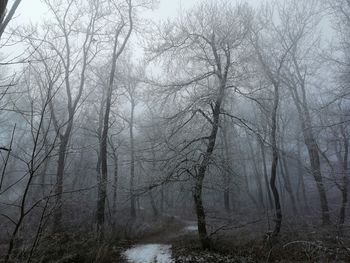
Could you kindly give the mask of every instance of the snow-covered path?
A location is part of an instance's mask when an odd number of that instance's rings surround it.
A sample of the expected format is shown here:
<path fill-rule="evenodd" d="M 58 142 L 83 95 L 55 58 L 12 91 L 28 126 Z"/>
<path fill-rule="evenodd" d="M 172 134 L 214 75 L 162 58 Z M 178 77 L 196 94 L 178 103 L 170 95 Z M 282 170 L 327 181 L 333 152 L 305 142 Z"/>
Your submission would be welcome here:
<path fill-rule="evenodd" d="M 171 258 L 171 247 L 170 245 L 158 244 L 143 244 L 145 245 L 140 244 L 133 247 L 129 249 L 124 252 L 124 255 L 128 262 L 133 263 L 172 263 L 173 261 Z"/>
<path fill-rule="evenodd" d="M 126 259 L 128 263 L 172 263 L 174 262 L 171 257 L 171 245 L 165 244 L 163 243 L 167 243 L 171 238 L 172 237 L 190 233 L 192 234 L 199 230 L 197 227 L 196 222 L 190 221 L 186 221 L 186 226 L 181 230 L 179 232 L 173 233 L 164 240 L 164 236 L 160 239 L 158 238 L 154 243 L 140 244 L 135 245 L 123 253 L 124 258 Z M 160 242 L 162 243 L 155 243 Z"/>

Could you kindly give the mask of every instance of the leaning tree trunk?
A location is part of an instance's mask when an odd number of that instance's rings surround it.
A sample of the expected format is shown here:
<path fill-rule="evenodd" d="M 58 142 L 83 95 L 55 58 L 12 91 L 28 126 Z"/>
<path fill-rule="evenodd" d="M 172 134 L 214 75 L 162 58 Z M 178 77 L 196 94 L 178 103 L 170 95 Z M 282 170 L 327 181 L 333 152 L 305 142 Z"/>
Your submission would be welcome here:
<path fill-rule="evenodd" d="M 6 9 L 8 2 L 8 0 L 2 0 L 0 4 L 0 40 L 7 26 L 13 17 L 18 7 L 21 2 L 21 0 L 15 0 L 12 6 L 7 14 L 6 13 Z"/>
<path fill-rule="evenodd" d="M 310 158 L 312 173 L 313 176 L 316 182 L 316 185 L 319 193 L 321 206 L 322 214 L 322 222 L 325 226 L 330 224 L 330 218 L 328 204 L 325 188 L 323 182 L 320 165 L 320 161 L 319 154 L 316 142 L 314 138 L 309 136 L 307 140 L 306 138 L 306 144 Z"/>
<path fill-rule="evenodd" d="M 203 249 L 210 249 L 211 245 L 210 239 L 207 232 L 206 225 L 205 213 L 202 200 L 202 195 L 203 183 L 206 171 L 210 161 L 216 142 L 219 125 L 221 106 L 224 95 L 225 88 L 226 84 L 226 79 L 225 81 L 221 80 L 222 81 L 217 99 L 215 105 L 213 109 L 213 117 L 210 136 L 208 138 L 208 143 L 206 151 L 203 156 L 202 162 L 200 164 L 198 172 L 196 176 L 196 180 L 193 194 L 195 206 L 197 217 L 199 238 Z"/>
<path fill-rule="evenodd" d="M 2 0 L 0 3 L 0 24 L 2 23 L 6 14 L 6 9 L 8 1 L 9 0 Z"/>
<path fill-rule="evenodd" d="M 301 99 L 296 87 L 290 87 L 291 94 L 298 112 L 299 118 L 301 125 L 305 144 L 307 148 L 310 161 L 311 173 L 316 183 L 317 188 L 319 195 L 322 214 L 322 223 L 325 225 L 330 225 L 330 219 L 328 202 L 325 189 L 321 172 L 321 166 L 319 152 L 317 143 L 312 130 L 311 118 L 307 102 L 305 87 L 301 84 L 302 99 Z"/>

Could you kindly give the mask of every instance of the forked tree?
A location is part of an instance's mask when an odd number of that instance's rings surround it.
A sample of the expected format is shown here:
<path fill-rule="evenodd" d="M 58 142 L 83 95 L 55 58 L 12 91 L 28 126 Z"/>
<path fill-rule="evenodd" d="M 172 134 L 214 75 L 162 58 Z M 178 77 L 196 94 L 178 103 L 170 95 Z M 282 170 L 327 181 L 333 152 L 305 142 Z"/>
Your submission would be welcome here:
<path fill-rule="evenodd" d="M 195 122 L 203 128 L 195 130 L 201 133 L 191 134 L 196 137 L 183 141 L 180 145 L 177 168 L 185 169 L 194 178 L 193 197 L 197 217 L 199 238 L 203 248 L 207 250 L 211 246 L 207 227 L 205 211 L 202 197 L 203 193 L 203 187 L 206 173 L 211 164 L 221 120 L 223 100 L 229 89 L 238 84 L 239 80 L 239 64 L 243 56 L 242 51 L 249 28 L 250 9 L 243 5 L 234 6 L 227 1 L 209 2 L 204 2 L 182 15 L 180 19 L 165 25 L 157 35 L 153 36 L 155 41 L 150 44 L 150 56 L 164 61 L 168 68 L 169 75 L 158 81 L 164 83 L 156 85 L 159 89 L 155 92 L 164 99 L 162 103 L 164 104 L 176 101 L 177 105 L 173 107 L 178 110 L 171 116 L 166 117 L 173 122 L 179 119 L 178 128 L 174 127 L 172 137 L 182 132 Z M 187 160 L 191 151 L 191 159 L 198 159 L 194 163 Z M 197 149 L 197 154 L 193 154 L 193 149 Z"/>

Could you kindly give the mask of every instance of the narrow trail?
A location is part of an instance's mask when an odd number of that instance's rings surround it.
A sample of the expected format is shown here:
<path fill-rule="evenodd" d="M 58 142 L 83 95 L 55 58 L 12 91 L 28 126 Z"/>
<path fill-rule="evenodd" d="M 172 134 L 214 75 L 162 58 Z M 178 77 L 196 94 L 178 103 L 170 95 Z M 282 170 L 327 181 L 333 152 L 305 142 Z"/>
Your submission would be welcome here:
<path fill-rule="evenodd" d="M 123 255 L 127 263 L 172 263 L 174 262 L 171 257 L 171 242 L 175 239 L 180 237 L 183 235 L 196 234 L 197 228 L 196 222 L 192 221 L 187 221 L 181 220 L 181 225 L 172 229 L 168 229 L 162 232 L 148 237 L 143 239 L 137 244 L 123 252 Z"/>

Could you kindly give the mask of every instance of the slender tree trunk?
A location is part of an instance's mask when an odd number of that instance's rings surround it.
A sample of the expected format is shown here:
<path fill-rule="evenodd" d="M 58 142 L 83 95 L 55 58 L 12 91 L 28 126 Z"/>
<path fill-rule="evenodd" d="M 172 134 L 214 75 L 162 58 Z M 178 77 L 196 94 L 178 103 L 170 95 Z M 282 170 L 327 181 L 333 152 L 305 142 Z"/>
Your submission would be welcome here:
<path fill-rule="evenodd" d="M 301 148 L 299 140 L 297 144 L 298 150 L 297 162 L 298 170 L 298 189 L 297 196 L 301 195 L 300 194 L 300 189 L 301 187 L 301 192 L 305 207 L 308 211 L 308 201 L 306 193 L 304 178 L 304 172 L 302 160 L 301 153 Z"/>
<path fill-rule="evenodd" d="M 128 7 L 129 24 L 129 29 L 126 36 L 118 49 L 119 44 L 119 36 L 121 31 L 123 27 L 117 28 L 115 33 L 111 68 L 106 95 L 105 110 L 102 134 L 100 147 L 101 163 L 101 176 L 98 185 L 97 217 L 97 228 L 99 240 L 104 240 L 104 231 L 105 209 L 107 190 L 108 167 L 107 164 L 107 142 L 109 127 L 109 120 L 113 90 L 115 73 L 116 73 L 116 64 L 119 57 L 122 54 L 129 39 L 133 28 L 132 11 L 132 7 L 131 0 L 127 1 Z"/>
<path fill-rule="evenodd" d="M 250 192 L 249 185 L 248 177 L 247 168 L 245 164 L 242 164 L 244 173 L 244 181 L 246 189 L 246 192 L 248 196 L 254 204 L 258 210 L 259 209 L 261 208 L 261 207 L 252 193 Z"/>
<path fill-rule="evenodd" d="M 276 185 L 277 170 L 278 162 L 278 152 L 276 135 L 277 127 L 277 113 L 279 101 L 279 90 L 278 85 L 274 84 L 274 102 L 272 114 L 271 140 L 272 140 L 271 144 L 272 148 L 272 160 L 271 169 L 270 186 L 274 197 L 275 209 L 275 226 L 273 231 L 273 235 L 275 236 L 279 234 L 281 228 L 282 220 L 282 214 L 280 202 L 279 195 Z"/>
<path fill-rule="evenodd" d="M 155 219 L 158 218 L 159 213 L 154 199 L 152 190 L 150 190 L 149 193 L 150 201 L 152 209 L 153 215 L 153 216 Z"/>
<path fill-rule="evenodd" d="M 264 197 L 263 192 L 261 175 L 256 164 L 257 162 L 254 156 L 255 155 L 254 152 L 252 144 L 250 140 L 248 140 L 248 144 L 250 149 L 250 158 L 251 158 L 253 162 L 254 174 L 257 187 L 259 204 L 260 204 L 260 209 L 265 209 Z"/>
<path fill-rule="evenodd" d="M 53 230 L 54 233 L 59 233 L 62 229 L 62 204 L 63 184 L 65 165 L 66 158 L 67 154 L 67 150 L 72 124 L 69 124 L 65 133 L 65 135 L 61 136 L 60 141 L 58 161 L 56 177 L 55 193 L 56 199 L 55 201 L 57 206 L 54 213 Z"/>
<path fill-rule="evenodd" d="M 196 184 L 194 189 L 194 193 L 193 197 L 194 197 L 195 208 L 197 216 L 197 220 L 199 237 L 201 244 L 202 248 L 205 249 L 210 249 L 211 246 L 209 237 L 207 233 L 205 213 L 202 201 L 202 193 L 203 181 L 204 177 L 202 177 L 197 179 Z"/>
<path fill-rule="evenodd" d="M 130 212 L 131 218 L 136 218 L 136 202 L 134 189 L 135 173 L 135 159 L 134 138 L 133 130 L 134 122 L 134 112 L 135 104 L 132 98 L 131 101 L 131 113 L 129 125 L 130 145 L 130 180 L 129 184 L 130 188 Z"/>
<path fill-rule="evenodd" d="M 113 155 L 114 159 L 114 173 L 113 190 L 113 205 L 112 203 L 113 220 L 117 219 L 116 218 L 117 208 L 117 195 L 118 189 L 117 191 L 118 185 L 118 156 L 114 151 Z"/>
<path fill-rule="evenodd" d="M 349 140 L 346 134 L 343 124 L 341 126 L 341 131 L 343 139 L 344 153 L 342 163 L 342 171 L 343 175 L 342 182 L 343 180 L 342 191 L 342 202 L 339 217 L 339 225 L 341 229 L 344 224 L 345 220 L 345 218 L 346 207 L 348 200 L 348 187 L 349 183 L 348 174 L 348 166 L 349 146 Z"/>
<path fill-rule="evenodd" d="M 164 187 L 162 184 L 161 189 L 161 193 L 160 200 L 161 198 L 160 203 L 160 207 L 161 213 L 164 213 Z"/>
<path fill-rule="evenodd" d="M 225 157 L 224 155 L 224 158 L 225 162 L 224 181 L 224 194 L 223 192 L 224 205 L 225 211 L 229 213 L 231 209 L 230 208 L 230 193 L 231 175 L 232 171 L 229 149 L 229 147 L 227 135 L 227 126 L 225 122 L 222 130 Z"/>
<path fill-rule="evenodd" d="M 330 223 L 330 217 L 329 213 L 328 202 L 324 185 L 321 172 L 319 155 L 316 143 L 314 139 L 310 139 L 310 143 L 308 139 L 307 141 L 307 145 L 311 163 L 312 174 L 316 182 L 316 185 L 320 196 L 320 200 L 322 213 L 322 221 L 324 225 L 329 225 Z"/>
<path fill-rule="evenodd" d="M 305 144 L 307 148 L 310 161 L 311 169 L 311 173 L 316 183 L 319 195 L 322 214 L 322 221 L 323 225 L 330 225 L 330 219 L 328 202 L 325 189 L 321 172 L 321 166 L 318 148 L 317 143 L 312 130 L 312 125 L 311 118 L 309 110 L 307 103 L 305 87 L 301 84 L 302 100 L 300 97 L 296 87 L 290 87 L 291 93 L 298 112 L 299 118 L 301 125 Z"/>
<path fill-rule="evenodd" d="M 2 0 L 0 3 L 0 24 L 2 23 L 6 14 L 6 9 L 8 2 L 8 0 Z"/>
<path fill-rule="evenodd" d="M 281 168 L 281 174 L 284 181 L 284 185 L 287 192 L 289 194 L 292 205 L 293 213 L 296 214 L 297 212 L 297 210 L 295 198 L 291 183 L 289 171 L 286 159 L 284 155 L 282 154 L 280 158 L 281 160 L 280 164 Z"/>
<path fill-rule="evenodd" d="M 97 214 L 96 212 L 97 225 L 98 239 L 103 241 L 104 237 L 104 232 L 105 210 L 105 206 L 107 191 L 108 168 L 107 163 L 107 140 L 109 125 L 109 119 L 111 103 L 112 91 L 112 84 L 108 88 L 104 118 L 102 135 L 101 138 L 100 150 L 101 170 L 101 174 L 97 177 L 99 178 L 98 189 Z M 110 80 L 110 84 L 113 83 L 113 80 Z M 114 73 L 113 74 L 113 78 L 114 80 Z"/>
<path fill-rule="evenodd" d="M 8 1 L 9 0 L 2 0 L 0 6 L 0 40 L 7 26 L 13 17 L 18 7 L 21 2 L 21 0 L 15 0 L 11 8 L 8 13 L 7 15 L 6 12 L 6 8 Z"/>
<path fill-rule="evenodd" d="M 106 90 L 103 90 L 103 94 L 102 95 L 100 104 L 99 108 L 98 121 L 97 135 L 99 144 L 100 145 L 100 149 L 97 150 L 97 159 L 96 168 L 97 176 L 97 180 L 100 181 L 101 171 L 101 149 L 102 135 L 104 119 L 104 115 L 106 100 Z"/>
<path fill-rule="evenodd" d="M 149 191 L 149 195 L 152 208 L 154 218 L 157 218 L 159 214 L 159 212 L 155 201 L 153 195 L 153 191 L 151 188 Z M 152 154 L 152 176 L 155 172 L 156 174 L 156 157 L 154 149 L 154 143 L 151 144 Z"/>
<path fill-rule="evenodd" d="M 339 224 L 341 228 L 345 221 L 345 215 L 346 207 L 348 200 L 348 190 L 347 192 L 348 184 L 349 184 L 348 180 L 346 176 L 344 176 L 343 179 L 342 199 L 340 212 L 339 213 Z"/>
<path fill-rule="evenodd" d="M 194 201 L 197 215 L 198 227 L 198 231 L 201 244 L 203 249 L 210 249 L 211 245 L 210 239 L 207 233 L 206 224 L 205 214 L 202 199 L 202 193 L 203 183 L 206 171 L 210 161 L 216 142 L 217 134 L 218 132 L 222 101 L 224 97 L 224 93 L 226 85 L 226 77 L 225 80 L 221 79 L 221 84 L 218 96 L 215 105 L 213 109 L 213 118 L 212 122 L 211 133 L 208 139 L 208 145 L 206 151 L 203 156 L 203 158 L 199 166 L 198 173 L 196 179 L 194 190 Z"/>
<path fill-rule="evenodd" d="M 274 206 L 273 205 L 272 200 L 271 190 L 269 186 L 268 174 L 267 170 L 266 157 L 264 144 L 261 138 L 258 138 L 258 142 L 260 147 L 262 157 L 263 167 L 264 175 L 264 179 L 266 187 L 267 194 L 270 207 Z"/>

